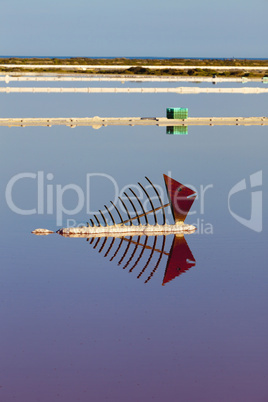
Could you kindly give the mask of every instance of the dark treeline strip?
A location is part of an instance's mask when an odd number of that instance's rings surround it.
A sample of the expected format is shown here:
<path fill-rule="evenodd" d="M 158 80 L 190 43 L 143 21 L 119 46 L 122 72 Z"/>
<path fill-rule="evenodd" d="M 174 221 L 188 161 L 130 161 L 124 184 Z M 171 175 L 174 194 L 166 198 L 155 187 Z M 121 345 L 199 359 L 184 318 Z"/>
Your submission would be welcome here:
<path fill-rule="evenodd" d="M 191 65 L 200 66 L 240 66 L 268 66 L 268 59 L 262 60 L 240 59 L 192 59 L 178 58 L 156 59 L 144 59 L 116 58 L 99 58 L 99 59 L 83 57 L 66 58 L 62 59 L 58 58 L 32 58 L 14 57 L 6 58 L 0 57 L 0 64 L 29 64 L 64 65 L 111 65 L 142 66 L 151 65 L 155 66 L 159 65 L 164 66 L 164 65 L 177 66 Z"/>

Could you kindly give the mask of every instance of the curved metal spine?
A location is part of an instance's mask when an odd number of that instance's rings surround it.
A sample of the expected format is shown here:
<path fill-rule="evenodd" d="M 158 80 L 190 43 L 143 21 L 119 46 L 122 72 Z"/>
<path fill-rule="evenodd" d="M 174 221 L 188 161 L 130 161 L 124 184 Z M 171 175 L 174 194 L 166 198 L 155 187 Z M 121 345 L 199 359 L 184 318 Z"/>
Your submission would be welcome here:
<path fill-rule="evenodd" d="M 129 259 L 123 268 L 124 269 L 127 267 L 132 260 L 134 256 L 139 245 L 140 237 L 141 236 L 138 236 L 137 243 L 136 243 L 133 251 Z"/>
<path fill-rule="evenodd" d="M 97 240 L 94 246 L 93 245 L 94 250 L 97 246 L 101 238 L 100 236 L 98 239 L 97 237 Z"/>
<path fill-rule="evenodd" d="M 107 241 L 107 237 L 105 237 L 103 243 L 98 252 L 101 253 Z"/>
<path fill-rule="evenodd" d="M 154 269 L 153 269 L 151 273 L 144 283 L 147 283 L 152 277 L 156 271 L 159 265 L 161 260 L 164 253 L 165 242 L 166 240 L 166 236 L 163 236 L 163 239 L 161 251 L 159 258 L 156 264 Z"/>
<path fill-rule="evenodd" d="M 145 178 L 150 184 L 153 188 L 159 200 L 160 204 L 162 208 L 163 220 L 163 225 L 165 225 L 166 221 L 166 217 L 163 203 L 161 199 L 158 191 L 154 185 L 148 178 L 148 177 L 145 176 Z"/>
<path fill-rule="evenodd" d="M 113 223 L 113 225 L 116 225 L 115 221 L 110 211 L 106 205 L 104 205 L 104 206 L 109 214 L 110 217 Z"/>
<path fill-rule="evenodd" d="M 92 244 L 95 238 L 96 237 L 92 237 L 90 241 L 90 244 Z"/>
<path fill-rule="evenodd" d="M 134 204 L 126 192 L 124 192 L 124 194 L 128 199 L 131 204 L 136 215 L 136 216 L 132 218 L 133 220 L 136 219 L 138 220 L 138 224 L 139 226 L 141 224 L 140 220 L 140 216 L 139 218 L 138 213 Z"/>
<path fill-rule="evenodd" d="M 109 253 L 115 241 L 115 237 L 113 237 L 109 247 L 106 253 L 105 253 L 104 257 L 108 257 L 107 256 Z"/>
<path fill-rule="evenodd" d="M 90 223 L 92 224 L 92 227 L 95 227 L 95 225 L 92 219 L 90 219 Z"/>
<path fill-rule="evenodd" d="M 146 224 L 147 226 L 148 224 L 148 220 L 147 215 L 142 204 L 140 200 L 137 196 L 135 192 L 130 187 L 129 189 L 136 198 L 143 212 Z"/>
<path fill-rule="evenodd" d="M 119 197 L 118 198 L 121 202 L 125 209 L 129 219 L 130 226 L 131 226 L 133 225 L 132 220 L 132 219 L 128 210 L 123 200 Z"/>
<path fill-rule="evenodd" d="M 115 204 L 111 201 L 110 201 L 113 206 L 117 212 L 120 218 L 121 222 L 119 223 L 123 223 L 123 219 L 118 209 Z"/>
<path fill-rule="evenodd" d="M 130 240 L 129 243 L 128 243 L 126 248 L 124 252 L 122 257 L 118 263 L 118 265 L 122 265 L 121 264 L 127 254 L 128 251 L 131 244 L 132 236 L 130 236 Z"/>
<path fill-rule="evenodd" d="M 111 261 L 114 259 L 118 252 L 121 247 L 121 246 L 123 242 L 123 238 L 121 238 L 119 245 L 116 251 L 110 260 Z"/>
<path fill-rule="evenodd" d="M 145 237 L 145 243 L 144 241 L 143 247 L 140 254 L 138 258 L 132 267 L 129 271 L 129 272 L 133 272 L 132 271 L 136 266 L 140 260 L 146 248 L 147 243 L 148 239 L 148 236 Z"/>
<path fill-rule="evenodd" d="M 152 249 L 149 257 L 145 265 L 144 266 L 144 267 L 140 273 L 137 277 L 138 278 L 142 277 L 141 276 L 144 272 L 148 266 L 151 260 L 154 253 L 157 240 L 157 236 L 155 236 L 154 239 L 154 241 Z"/>
<path fill-rule="evenodd" d="M 104 221 L 105 225 L 106 228 L 108 226 L 107 221 L 102 211 L 100 209 L 99 211 Z"/>
<path fill-rule="evenodd" d="M 99 220 L 95 214 L 94 217 L 96 220 L 98 224 L 98 228 L 99 227 L 103 226 L 101 225 Z"/>
<path fill-rule="evenodd" d="M 141 184 L 142 183 L 138 183 L 138 184 L 142 189 L 146 195 L 150 203 L 152 210 L 152 211 L 154 215 L 155 224 L 157 224 L 157 216 L 156 218 L 155 208 L 150 197 L 148 193 L 145 189 Z"/>

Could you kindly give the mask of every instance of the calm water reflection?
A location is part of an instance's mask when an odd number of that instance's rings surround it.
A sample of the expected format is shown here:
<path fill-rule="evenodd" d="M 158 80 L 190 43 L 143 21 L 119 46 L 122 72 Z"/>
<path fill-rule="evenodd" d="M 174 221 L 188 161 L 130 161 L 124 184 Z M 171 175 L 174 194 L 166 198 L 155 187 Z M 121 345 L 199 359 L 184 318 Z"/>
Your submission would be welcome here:
<path fill-rule="evenodd" d="M 267 341 L 268 337 L 267 308 L 267 212 L 259 208 L 258 219 L 262 219 L 262 231 L 258 232 L 239 223 L 228 210 L 228 196 L 236 184 L 245 179 L 245 189 L 232 195 L 230 202 L 231 211 L 249 221 L 251 216 L 252 191 L 262 191 L 263 200 L 267 199 L 267 127 L 192 127 L 187 136 L 165 135 L 165 128 L 145 127 L 107 128 L 96 131 L 88 128 L 1 128 L 1 220 L 1 326 L 0 401 L 11 401 L 134 401 L 139 400 L 172 401 L 267 401 Z M 198 195 L 186 223 L 196 224 L 197 232 L 184 238 L 166 237 L 165 251 L 161 254 L 163 237 L 149 239 L 144 249 L 145 238 L 124 239 L 119 250 L 120 239 L 105 241 L 69 239 L 56 235 L 38 237 L 29 233 L 36 227 L 56 229 L 67 224 L 67 219 L 75 219 L 77 224 L 87 220 L 87 200 L 91 211 L 95 211 L 116 193 L 112 182 L 100 174 L 110 175 L 121 190 L 148 174 L 153 183 L 161 185 L 163 172 L 195 187 Z M 159 95 L 108 96 L 14 95 L 1 95 L 0 102 L 2 117 L 75 116 L 99 115 L 106 116 L 145 116 L 164 115 L 166 107 L 175 106 L 188 107 L 190 116 L 264 116 L 268 113 L 266 97 L 262 95 L 199 95 L 195 96 Z M 74 184 L 85 193 L 85 202 L 79 211 L 62 214 L 62 224 L 57 223 L 57 188 Z M 13 176 L 25 172 L 33 176 L 16 181 L 12 191 L 12 199 L 17 208 L 36 211 L 24 216 L 13 211 L 5 196 L 7 186 Z M 62 199 L 66 210 L 74 210 L 77 204 L 77 195 L 69 190 Z M 264 182 L 251 189 L 250 175 L 262 171 Z M 37 173 L 43 172 L 44 183 L 38 188 Z M 47 209 L 47 195 L 52 197 L 52 208 Z M 90 187 L 86 185 L 90 174 Z"/>

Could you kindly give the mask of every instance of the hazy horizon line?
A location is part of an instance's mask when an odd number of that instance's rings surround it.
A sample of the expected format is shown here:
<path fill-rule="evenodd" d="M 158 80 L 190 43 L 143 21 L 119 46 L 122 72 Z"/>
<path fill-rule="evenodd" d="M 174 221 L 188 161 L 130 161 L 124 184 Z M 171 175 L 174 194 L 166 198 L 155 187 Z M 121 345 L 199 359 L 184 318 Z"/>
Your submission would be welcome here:
<path fill-rule="evenodd" d="M 168 56 L 165 57 L 161 56 L 56 56 L 38 55 L 40 56 L 32 55 L 0 55 L 0 58 L 41 58 L 39 59 L 45 58 L 49 58 L 51 59 L 56 58 L 63 59 L 72 58 L 76 58 L 109 59 L 113 59 L 117 58 L 126 59 L 160 59 L 164 60 L 169 59 L 191 59 L 195 60 L 199 59 L 204 60 L 204 59 L 217 60 L 268 60 L 268 58 L 252 57 L 212 57 L 206 56 L 198 57 L 200 56 L 195 57 L 189 56 L 182 57 Z"/>

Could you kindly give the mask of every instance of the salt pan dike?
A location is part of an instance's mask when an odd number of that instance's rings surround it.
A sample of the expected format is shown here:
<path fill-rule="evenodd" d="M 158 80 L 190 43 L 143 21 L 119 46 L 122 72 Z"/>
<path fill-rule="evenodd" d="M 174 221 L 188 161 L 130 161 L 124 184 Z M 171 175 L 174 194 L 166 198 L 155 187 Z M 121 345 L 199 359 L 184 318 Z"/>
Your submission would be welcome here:
<path fill-rule="evenodd" d="M 240 126 L 268 126 L 268 117 L 192 117 L 185 119 L 170 119 L 162 117 L 100 117 L 96 116 L 94 117 L 74 118 L 76 117 L 68 118 L 0 118 L 0 126 L 16 127 L 42 126 L 47 127 L 64 125 L 72 128 L 86 126 L 91 126 L 95 129 L 107 126 L 158 126 L 162 127 L 175 126 L 229 126 L 233 125 Z"/>
<path fill-rule="evenodd" d="M 222 83 L 226 82 L 245 83 L 250 81 L 259 82 L 264 82 L 264 78 L 253 78 L 243 77 L 239 78 L 221 77 L 200 77 L 192 76 L 194 77 L 184 76 L 159 76 L 125 75 L 123 74 L 115 76 L 104 75 L 98 76 L 100 75 L 81 76 L 77 74 L 75 76 L 69 75 L 70 76 L 56 74 L 44 75 L 43 74 L 39 75 L 32 73 L 12 73 L 12 75 L 0 75 L 0 82 L 3 81 L 7 83 L 12 82 L 70 82 L 104 82 L 102 81 L 111 82 L 184 82 L 189 82 L 198 83 L 196 82 Z"/>
<path fill-rule="evenodd" d="M 104 87 L 86 87 L 82 88 L 76 87 L 71 88 L 61 87 L 63 88 L 57 87 L 0 87 L 0 93 L 145 93 L 167 93 L 190 94 L 200 94 L 204 93 L 211 94 L 219 93 L 248 94 L 259 94 L 268 93 L 268 88 L 252 87 L 228 88 L 190 87 L 158 88 L 154 87 L 148 88 L 142 87 L 136 88 L 112 87 L 114 88 Z"/>

